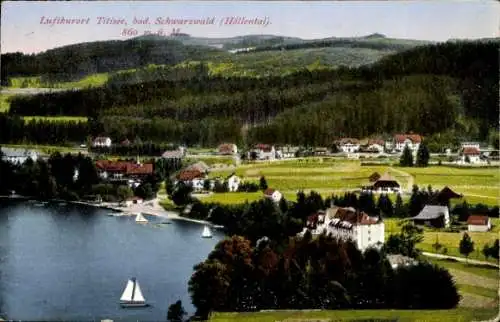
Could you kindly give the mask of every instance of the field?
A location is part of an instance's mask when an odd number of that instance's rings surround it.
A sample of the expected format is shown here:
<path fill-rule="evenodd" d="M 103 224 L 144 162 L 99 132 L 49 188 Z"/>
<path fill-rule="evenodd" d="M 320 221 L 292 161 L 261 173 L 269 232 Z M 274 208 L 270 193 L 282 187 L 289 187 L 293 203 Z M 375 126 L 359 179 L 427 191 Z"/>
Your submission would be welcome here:
<path fill-rule="evenodd" d="M 268 312 L 246 313 L 214 313 L 209 320 L 213 322 L 225 322 L 233 321 L 250 322 L 263 321 L 267 322 L 290 321 L 288 322 L 313 321 L 321 322 L 332 321 L 396 321 L 400 322 L 421 321 L 434 321 L 438 322 L 449 321 L 458 322 L 462 321 L 483 320 L 494 317 L 496 313 L 496 309 L 466 309 L 461 308 L 450 310 L 349 310 L 327 311 L 284 311 Z"/>
<path fill-rule="evenodd" d="M 79 88 L 96 87 L 104 85 L 108 81 L 109 73 L 98 73 L 96 74 L 88 75 L 76 81 L 68 82 L 49 82 L 43 81 L 41 76 L 25 77 L 14 77 L 10 79 L 9 88 L 55 88 L 68 89 Z"/>
<path fill-rule="evenodd" d="M 462 194 L 469 203 L 481 202 L 491 206 L 499 204 L 500 174 L 496 168 L 468 168 L 464 169 L 442 166 L 433 166 L 426 168 L 404 168 L 379 165 L 362 166 L 359 161 L 351 161 L 328 158 L 310 158 L 299 160 L 244 164 L 236 168 L 211 170 L 210 177 L 227 176 L 230 172 L 234 172 L 246 181 L 257 182 L 261 176 L 265 176 L 269 187 L 280 190 L 287 199 L 294 200 L 298 190 L 308 191 L 313 190 L 326 197 L 334 193 L 338 194 L 349 190 L 353 190 L 369 184 L 368 177 L 374 172 L 381 174 L 388 172 L 399 181 L 403 188 L 407 189 L 415 184 L 422 188 L 426 188 L 430 184 L 434 190 L 448 186 L 455 191 Z M 206 199 L 212 201 L 219 201 L 227 203 L 231 200 L 240 201 L 241 197 L 235 198 L 230 194 L 215 194 Z M 462 202 L 462 200 L 453 200 L 453 202 Z"/>
<path fill-rule="evenodd" d="M 0 94 L 0 113 L 4 113 L 9 111 L 10 107 L 10 102 L 7 100 L 13 95 Z"/>
<path fill-rule="evenodd" d="M 24 116 L 23 119 L 27 122 L 34 121 L 32 120 L 39 121 L 43 121 L 62 122 L 87 122 L 87 117 L 69 116 L 56 116 L 52 117 L 48 116 Z"/>

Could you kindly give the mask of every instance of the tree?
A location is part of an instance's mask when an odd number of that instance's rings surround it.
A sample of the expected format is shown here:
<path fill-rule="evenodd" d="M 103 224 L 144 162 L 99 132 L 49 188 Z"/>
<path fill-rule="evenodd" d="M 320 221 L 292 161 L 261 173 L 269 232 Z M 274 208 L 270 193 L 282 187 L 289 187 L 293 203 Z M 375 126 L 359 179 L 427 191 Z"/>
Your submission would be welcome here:
<path fill-rule="evenodd" d="M 469 254 L 473 252 L 474 250 L 474 243 L 471 239 L 469 235 L 466 233 L 464 233 L 459 245 L 459 252 L 466 257 L 466 261 L 468 258 Z"/>
<path fill-rule="evenodd" d="M 417 152 L 417 156 L 416 165 L 420 167 L 427 167 L 429 162 L 430 156 L 427 146 L 422 142 L 419 147 Z"/>
<path fill-rule="evenodd" d="M 167 316 L 167 320 L 171 322 L 181 322 L 184 320 L 184 316 L 188 314 L 187 313 L 183 308 L 181 300 L 179 300 L 175 302 L 176 303 L 170 305 L 168 311 Z"/>
<path fill-rule="evenodd" d="M 406 216 L 406 211 L 401 195 L 398 193 L 395 204 L 394 209 L 394 213 L 395 217 L 400 218 L 402 218 Z"/>
<path fill-rule="evenodd" d="M 406 223 L 401 229 L 401 233 L 395 234 L 390 235 L 387 241 L 384 246 L 384 250 L 388 253 L 393 254 L 400 254 L 411 257 L 416 258 L 421 253 L 417 248 L 416 250 L 416 245 L 423 240 L 423 231 L 420 227 L 416 226 L 411 223 Z"/>
<path fill-rule="evenodd" d="M 392 217 L 394 213 L 392 202 L 389 197 L 385 194 L 381 194 L 383 195 L 380 195 L 378 200 L 377 207 L 383 216 L 388 217 Z"/>
<path fill-rule="evenodd" d="M 119 200 L 120 201 L 124 201 L 133 196 L 133 191 L 126 185 L 120 185 L 117 189 L 117 196 Z"/>
<path fill-rule="evenodd" d="M 210 181 L 209 179 L 205 179 L 203 183 L 203 189 L 207 191 L 209 191 L 211 186 Z"/>
<path fill-rule="evenodd" d="M 268 188 L 268 185 L 266 180 L 264 176 L 261 176 L 260 180 L 259 185 L 260 190 L 264 191 L 265 190 Z"/>
<path fill-rule="evenodd" d="M 496 239 L 492 246 L 491 246 L 488 244 L 484 245 L 483 249 L 482 250 L 483 255 L 488 259 L 490 257 L 494 258 L 498 260 L 499 258 L 499 239 Z"/>
<path fill-rule="evenodd" d="M 400 166 L 405 167 L 412 167 L 413 165 L 413 157 L 412 152 L 408 145 L 406 145 L 401 156 L 400 161 Z"/>
<path fill-rule="evenodd" d="M 183 182 L 179 182 L 173 192 L 171 198 L 174 203 L 178 206 L 182 206 L 187 204 L 192 201 L 191 200 L 191 193 L 193 190 L 192 186 L 184 183 Z"/>
<path fill-rule="evenodd" d="M 174 191 L 175 187 L 174 183 L 170 177 L 167 177 L 165 181 L 165 186 L 166 192 L 168 196 L 171 196 Z"/>

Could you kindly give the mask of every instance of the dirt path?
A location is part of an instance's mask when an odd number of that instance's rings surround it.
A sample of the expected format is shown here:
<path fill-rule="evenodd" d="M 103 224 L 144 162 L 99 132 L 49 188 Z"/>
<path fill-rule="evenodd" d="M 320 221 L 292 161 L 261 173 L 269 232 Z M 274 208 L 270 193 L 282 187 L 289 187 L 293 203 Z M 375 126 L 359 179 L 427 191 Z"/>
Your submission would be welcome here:
<path fill-rule="evenodd" d="M 425 256 L 437 258 L 446 259 L 451 259 L 462 262 L 466 262 L 472 264 L 474 264 L 485 265 L 499 268 L 499 265 L 494 263 L 470 259 L 467 260 L 466 258 L 452 256 L 439 254 L 426 252 L 421 253 Z"/>

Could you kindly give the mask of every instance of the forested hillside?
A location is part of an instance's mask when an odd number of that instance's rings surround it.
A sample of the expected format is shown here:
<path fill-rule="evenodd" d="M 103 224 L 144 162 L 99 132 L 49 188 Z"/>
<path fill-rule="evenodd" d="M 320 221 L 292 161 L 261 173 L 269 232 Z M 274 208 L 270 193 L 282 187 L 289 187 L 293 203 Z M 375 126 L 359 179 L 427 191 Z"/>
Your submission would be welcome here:
<path fill-rule="evenodd" d="M 209 65 L 201 63 L 184 66 L 192 72 L 183 79 L 153 80 L 133 84 L 116 81 L 97 88 L 13 98 L 9 115 L 63 115 L 90 116 L 89 125 L 90 135 L 110 135 L 117 141 L 125 138 L 208 146 L 213 146 L 223 141 L 242 143 L 264 142 L 330 146 L 334 139 L 343 136 L 364 137 L 377 134 L 410 131 L 419 132 L 428 138 L 451 139 L 484 139 L 491 129 L 497 127 L 498 105 L 498 39 L 487 42 L 451 42 L 424 46 L 390 56 L 373 65 L 356 68 L 319 69 L 311 70 L 304 68 L 288 76 L 252 77 L 224 77 L 211 75 Z M 8 133 L 12 133 L 9 120 L 4 120 L 0 142 L 5 142 Z M 47 140 L 43 135 L 36 140 Z"/>
<path fill-rule="evenodd" d="M 298 67 L 316 62 L 329 66 L 358 66 L 373 62 L 391 53 L 415 47 L 424 42 L 409 40 L 390 39 L 382 36 L 353 38 L 336 38 L 305 40 L 298 38 L 267 35 L 252 35 L 229 38 L 198 38 L 187 35 L 162 37 L 148 35 L 121 41 L 102 41 L 65 46 L 53 49 L 34 55 L 26 55 L 19 53 L 2 54 L 1 78 L 3 86 L 10 86 L 17 81 L 13 78 L 36 76 L 42 77 L 40 81 L 45 86 L 52 86 L 54 82 L 76 81 L 87 75 L 112 72 L 145 67 L 152 64 L 170 66 L 186 61 L 202 61 L 209 62 L 219 69 L 223 69 L 231 74 L 256 76 L 266 70 L 271 72 L 296 71 Z M 234 54 L 230 54 L 227 49 L 256 47 L 257 51 Z M 277 49 L 283 52 L 276 57 Z"/>

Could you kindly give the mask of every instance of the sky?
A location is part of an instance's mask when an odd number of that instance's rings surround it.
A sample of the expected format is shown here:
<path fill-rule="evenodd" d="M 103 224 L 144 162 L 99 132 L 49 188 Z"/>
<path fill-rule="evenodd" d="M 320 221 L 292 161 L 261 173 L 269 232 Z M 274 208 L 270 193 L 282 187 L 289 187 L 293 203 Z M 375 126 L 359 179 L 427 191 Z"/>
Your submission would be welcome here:
<path fill-rule="evenodd" d="M 1 7 L 1 53 L 14 52 L 35 53 L 70 44 L 102 40 L 123 40 L 131 37 L 136 31 L 138 36 L 147 31 L 156 32 L 161 29 L 166 35 L 176 28 L 192 36 L 216 38 L 255 34 L 268 34 L 298 37 L 306 39 L 334 37 L 353 37 L 380 33 L 392 38 L 444 41 L 451 39 L 473 39 L 499 36 L 500 16 L 500 3 L 496 1 L 480 0 L 472 1 L 429 0 L 423 1 L 265 1 L 77 1 L 5 1 Z M 158 17 L 164 19 L 213 19 L 213 24 L 174 25 L 170 24 L 158 25 L 154 24 Z M 258 18 L 270 22 L 266 25 L 223 24 L 227 17 L 244 17 L 248 19 Z M 67 19 L 88 19 L 88 24 L 46 24 L 56 17 Z M 99 16 L 125 21 L 128 25 L 96 24 Z M 139 19 L 149 17 L 149 25 L 133 24 L 134 17 Z"/>

